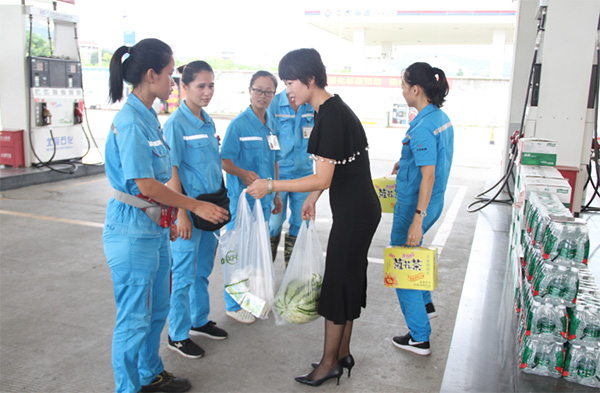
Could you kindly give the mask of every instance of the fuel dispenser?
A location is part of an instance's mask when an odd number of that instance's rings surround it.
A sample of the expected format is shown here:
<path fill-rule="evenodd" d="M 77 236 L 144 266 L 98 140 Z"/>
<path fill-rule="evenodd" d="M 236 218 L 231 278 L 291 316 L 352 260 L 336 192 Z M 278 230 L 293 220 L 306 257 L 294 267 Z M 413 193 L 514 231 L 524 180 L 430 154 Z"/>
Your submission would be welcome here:
<path fill-rule="evenodd" d="M 28 6 L 25 11 L 30 21 L 34 18 L 45 18 L 48 22 L 52 21 L 54 25 L 54 52 L 52 57 L 41 57 L 29 56 L 27 60 L 29 70 L 30 146 L 33 155 L 32 164 L 46 164 L 54 162 L 75 161 L 82 159 L 84 129 L 81 124 L 83 120 L 83 102 L 82 73 L 76 37 L 77 18 L 67 14 Z"/>
<path fill-rule="evenodd" d="M 517 169 L 518 142 L 522 138 L 534 138 L 551 141 L 557 145 L 556 168 L 569 183 L 572 194 L 570 201 L 572 213 L 576 215 L 588 208 L 592 200 L 585 202 L 586 186 L 590 183 L 594 189 L 594 197 L 600 197 L 600 153 L 598 133 L 598 112 L 600 40 L 600 1 L 543 0 L 520 0 L 513 72 L 511 78 L 511 96 L 509 112 L 508 134 L 503 163 L 503 176 L 494 186 L 476 196 L 477 200 L 468 207 L 469 212 L 479 211 L 494 202 L 515 202 Z M 592 177 L 592 167 L 596 173 Z M 506 199 L 497 199 L 501 195 Z"/>
<path fill-rule="evenodd" d="M 83 97 L 81 65 L 78 61 L 38 57 L 29 57 L 30 72 L 31 146 L 37 162 L 57 161 L 81 158 L 83 147 L 83 138 L 81 125 L 83 118 Z"/>

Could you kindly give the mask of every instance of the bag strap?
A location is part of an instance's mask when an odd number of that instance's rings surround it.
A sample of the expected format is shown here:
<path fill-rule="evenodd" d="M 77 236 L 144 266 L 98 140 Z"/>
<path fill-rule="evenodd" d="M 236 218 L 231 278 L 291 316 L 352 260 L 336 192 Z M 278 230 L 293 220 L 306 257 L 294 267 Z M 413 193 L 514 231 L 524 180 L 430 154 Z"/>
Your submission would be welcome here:
<path fill-rule="evenodd" d="M 134 207 L 143 209 L 146 208 L 158 206 L 155 204 L 127 193 L 122 192 L 118 190 L 114 189 L 113 197 L 117 200 Z"/>

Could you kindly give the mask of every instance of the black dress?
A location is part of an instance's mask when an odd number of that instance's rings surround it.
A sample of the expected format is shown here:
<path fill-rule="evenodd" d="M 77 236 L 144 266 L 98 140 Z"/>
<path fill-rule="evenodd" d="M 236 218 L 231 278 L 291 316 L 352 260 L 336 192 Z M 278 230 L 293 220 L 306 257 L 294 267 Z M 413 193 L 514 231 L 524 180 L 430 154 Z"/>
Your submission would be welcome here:
<path fill-rule="evenodd" d="M 315 117 L 315 123 L 308 145 L 308 152 L 314 155 L 316 160 L 324 160 L 336 166 L 329 191 L 333 222 L 327 246 L 326 265 L 318 313 L 336 324 L 344 324 L 359 317 L 362 307 L 366 307 L 367 271 L 367 254 L 374 234 L 381 218 L 381 206 L 373 186 L 370 170 L 367 139 L 361 123 L 352 110 L 343 101 L 337 94 L 323 103 Z"/>

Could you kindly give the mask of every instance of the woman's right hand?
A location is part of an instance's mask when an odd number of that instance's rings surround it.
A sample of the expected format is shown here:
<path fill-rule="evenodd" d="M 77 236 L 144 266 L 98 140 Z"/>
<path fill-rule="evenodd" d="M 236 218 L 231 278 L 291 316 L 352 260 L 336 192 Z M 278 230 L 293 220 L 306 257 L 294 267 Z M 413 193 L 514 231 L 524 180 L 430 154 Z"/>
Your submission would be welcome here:
<path fill-rule="evenodd" d="M 177 230 L 179 237 L 185 240 L 191 239 L 193 227 L 192 229 L 192 223 L 187 213 L 184 209 L 180 209 L 179 212 L 177 222 Z"/>
<path fill-rule="evenodd" d="M 215 224 L 223 222 L 228 218 L 227 210 L 224 209 L 215 204 L 209 202 L 201 201 L 196 200 L 195 206 L 193 210 L 192 209 L 193 213 L 205 220 Z"/>
<path fill-rule="evenodd" d="M 251 185 L 254 181 L 260 178 L 256 173 L 252 171 L 246 170 L 242 176 L 241 179 L 245 186 L 247 187 Z"/>
<path fill-rule="evenodd" d="M 398 171 L 399 165 L 399 161 L 395 162 L 391 175 L 396 175 Z"/>
<path fill-rule="evenodd" d="M 315 218 L 316 210 L 316 202 L 311 200 L 308 197 L 304 202 L 301 211 L 301 215 L 303 220 L 313 219 Z"/>

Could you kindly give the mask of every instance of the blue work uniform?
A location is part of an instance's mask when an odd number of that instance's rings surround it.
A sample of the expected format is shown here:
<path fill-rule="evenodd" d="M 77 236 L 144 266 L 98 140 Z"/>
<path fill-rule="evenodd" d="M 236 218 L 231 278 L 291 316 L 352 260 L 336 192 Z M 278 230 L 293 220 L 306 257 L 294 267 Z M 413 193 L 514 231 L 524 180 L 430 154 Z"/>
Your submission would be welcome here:
<path fill-rule="evenodd" d="M 275 164 L 280 158 L 279 150 L 270 150 L 267 138 L 271 134 L 279 136 L 278 128 L 273 118 L 267 114 L 267 120 L 264 126 L 253 111 L 251 105 L 247 109 L 229 123 L 222 145 L 222 159 L 229 159 L 240 168 L 255 172 L 261 179 L 276 178 Z M 240 178 L 227 173 L 226 178 L 232 221 L 226 225 L 228 230 L 234 228 L 238 201 L 240 194 L 246 187 Z M 268 222 L 271 215 L 275 193 L 262 197 L 261 202 L 265 218 Z M 247 199 L 252 209 L 255 199 L 247 193 Z"/>
<path fill-rule="evenodd" d="M 262 179 L 276 178 L 275 163 L 279 158 L 279 150 L 270 150 L 267 137 L 272 134 L 279 136 L 277 126 L 273 118 L 267 114 L 267 120 L 264 126 L 250 106 L 229 123 L 223 142 L 221 151 L 222 159 L 230 159 L 237 166 L 243 169 L 253 171 Z M 227 225 L 227 230 L 234 229 L 237 209 L 240 194 L 246 187 L 240 178 L 230 174 L 226 174 L 226 182 L 230 203 L 231 221 Z M 268 221 L 271 214 L 275 193 L 263 197 L 260 201 L 266 221 Z M 241 308 L 237 302 L 224 290 L 226 310 L 234 312 Z M 252 210 L 256 199 L 247 194 L 247 199 Z"/>
<path fill-rule="evenodd" d="M 268 115 L 276 121 L 280 133 L 279 142 L 281 147 L 279 165 L 279 180 L 286 180 L 297 179 L 314 174 L 314 163 L 307 151 L 309 137 L 314 123 L 314 111 L 309 104 L 302 104 L 296 113 L 290 104 L 287 94 L 283 91 L 275 96 L 268 109 Z M 283 206 L 280 213 L 272 215 L 269 222 L 270 236 L 275 237 L 280 234 L 283 224 L 286 220 L 288 203 L 290 208 L 289 226 L 288 235 L 297 236 L 302 222 L 301 213 L 302 205 L 310 192 L 278 192 Z"/>
<path fill-rule="evenodd" d="M 403 140 L 403 145 L 396 178 L 396 200 L 391 237 L 391 244 L 401 246 L 406 244 L 408 230 L 413 220 L 417 206 L 419 192 L 422 176 L 420 167 L 435 165 L 435 180 L 430 201 L 426 210 L 427 214 L 423 221 L 423 236 L 442 214 L 444 202 L 444 198 L 451 166 L 453 153 L 454 135 L 453 127 L 447 115 L 439 108 L 433 104 L 429 104 L 410 122 L 410 126 Z M 426 304 L 431 302 L 431 293 L 427 291 L 404 289 L 396 289 L 398 299 L 412 338 L 416 341 L 429 341 L 431 328 L 425 307 Z"/>
<path fill-rule="evenodd" d="M 208 317 L 210 309 L 208 286 L 209 282 L 208 278 L 213 269 L 219 231 L 212 232 L 200 230 L 192 225 L 192 234 L 189 240 L 179 238 L 170 244 L 173 258 L 171 297 L 171 306 L 169 316 L 169 336 L 174 341 L 182 341 L 189 338 L 190 327 L 201 327 L 209 322 Z M 219 146 L 214 123 L 209 115 L 202 109 L 202 115 L 204 122 L 194 115 L 184 101 L 165 123 L 165 136 L 171 148 L 172 165 L 177 168 L 182 188 L 187 195 L 194 198 L 200 194 L 217 192 L 221 188 L 223 180 Z M 190 219 L 192 214 L 188 212 Z"/>
<path fill-rule="evenodd" d="M 164 368 L 159 353 L 160 336 L 169 312 L 169 273 L 171 266 L 171 256 L 169 244 L 169 228 L 163 228 L 155 223 L 140 209 L 111 198 L 108 203 L 103 234 L 104 251 L 111 271 L 117 312 L 112 345 L 112 362 L 115 376 L 116 392 L 139 392 L 142 385 L 149 385 Z M 131 94 L 123 107 L 115 117 L 108 136 L 105 149 L 105 171 L 112 188 L 134 196 L 140 194 L 135 179 L 150 178 L 165 184 L 171 177 L 172 167 L 168 146 L 164 140 L 162 130 L 155 111 L 146 107 L 135 95 Z"/>

